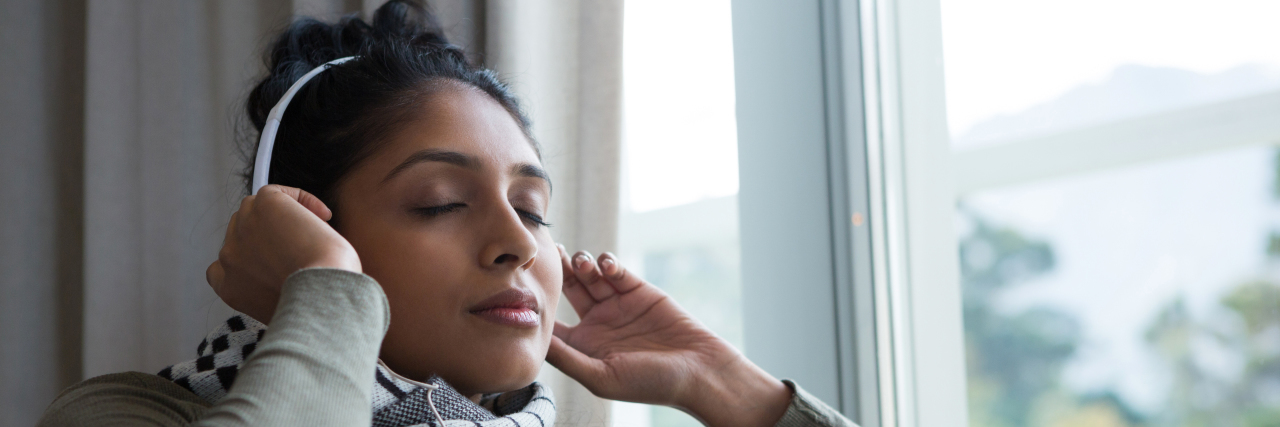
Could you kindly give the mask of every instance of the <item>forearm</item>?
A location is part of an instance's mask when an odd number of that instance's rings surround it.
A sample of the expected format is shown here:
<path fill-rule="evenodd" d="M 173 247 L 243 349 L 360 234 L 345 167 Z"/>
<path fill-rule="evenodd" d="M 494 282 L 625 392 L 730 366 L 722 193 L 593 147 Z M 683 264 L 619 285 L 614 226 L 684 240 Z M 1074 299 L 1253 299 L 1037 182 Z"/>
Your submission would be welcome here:
<path fill-rule="evenodd" d="M 366 275 L 336 269 L 306 269 L 291 275 L 285 284 L 268 332 L 238 373 L 234 384 L 227 396 L 210 410 L 198 425 L 210 427 L 264 425 L 331 426 L 368 425 L 371 420 L 369 405 L 379 349 L 389 321 L 388 303 L 378 284 Z"/>

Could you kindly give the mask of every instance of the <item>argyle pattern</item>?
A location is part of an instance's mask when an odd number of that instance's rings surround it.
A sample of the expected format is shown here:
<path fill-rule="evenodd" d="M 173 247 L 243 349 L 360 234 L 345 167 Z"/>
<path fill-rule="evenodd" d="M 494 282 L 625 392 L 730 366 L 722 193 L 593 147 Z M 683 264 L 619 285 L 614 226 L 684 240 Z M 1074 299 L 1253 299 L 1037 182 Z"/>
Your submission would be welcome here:
<path fill-rule="evenodd" d="M 400 379 L 380 364 L 376 368 L 371 407 L 374 427 L 430 426 L 440 427 L 431 409 L 433 403 L 446 425 L 489 427 L 505 426 L 528 427 L 551 427 L 555 419 L 555 406 L 550 390 L 536 382 L 524 388 L 510 392 L 485 395 L 478 405 L 459 393 L 436 375 L 424 382 L 439 387 L 428 394 L 428 389 Z M 157 375 L 172 381 L 213 404 L 223 399 L 231 388 L 240 368 L 253 352 L 267 330 L 267 326 L 243 314 L 236 314 L 211 331 L 197 347 L 197 358 L 164 368 Z"/>

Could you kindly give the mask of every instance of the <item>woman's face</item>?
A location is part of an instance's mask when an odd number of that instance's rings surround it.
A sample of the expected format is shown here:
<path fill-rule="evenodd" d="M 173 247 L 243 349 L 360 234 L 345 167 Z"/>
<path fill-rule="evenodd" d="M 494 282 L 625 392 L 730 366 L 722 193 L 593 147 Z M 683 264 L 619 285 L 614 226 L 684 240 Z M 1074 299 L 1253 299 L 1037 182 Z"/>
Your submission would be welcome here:
<path fill-rule="evenodd" d="M 545 224 L 552 187 L 532 146 L 510 114 L 487 94 L 458 83 L 443 83 L 415 113 L 416 117 L 344 178 L 337 188 L 338 229 L 356 249 L 365 273 L 380 282 L 390 302 L 391 322 L 379 356 L 397 373 L 420 381 L 436 373 L 466 396 L 517 389 L 532 383 L 547 353 L 563 276 L 557 249 Z"/>

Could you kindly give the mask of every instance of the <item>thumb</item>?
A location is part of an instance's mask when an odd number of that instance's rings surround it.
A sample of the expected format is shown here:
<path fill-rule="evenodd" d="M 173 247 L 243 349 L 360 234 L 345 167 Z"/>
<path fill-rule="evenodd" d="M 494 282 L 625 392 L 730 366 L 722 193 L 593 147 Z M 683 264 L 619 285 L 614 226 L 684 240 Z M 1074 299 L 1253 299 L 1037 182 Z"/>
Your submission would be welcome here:
<path fill-rule="evenodd" d="M 332 211 L 317 197 L 306 191 L 296 187 L 280 186 L 276 186 L 282 192 L 290 196 L 324 221 L 329 221 L 332 217 Z"/>
<path fill-rule="evenodd" d="M 606 387 L 606 368 L 603 361 L 589 357 L 566 343 L 559 337 L 553 335 L 546 359 L 549 363 L 562 372 L 581 383 L 594 394 L 599 395 L 601 389 Z"/>

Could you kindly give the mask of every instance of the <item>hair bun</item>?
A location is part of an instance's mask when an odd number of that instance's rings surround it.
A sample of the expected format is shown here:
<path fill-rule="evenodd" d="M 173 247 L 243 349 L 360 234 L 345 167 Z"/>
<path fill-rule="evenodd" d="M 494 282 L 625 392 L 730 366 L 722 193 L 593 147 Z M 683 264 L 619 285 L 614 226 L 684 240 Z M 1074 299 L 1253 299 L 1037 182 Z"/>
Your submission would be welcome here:
<path fill-rule="evenodd" d="M 387 2 L 376 10 L 371 20 L 374 33 L 378 36 L 396 39 L 406 39 L 411 40 L 411 44 L 428 44 L 444 46 L 449 46 L 442 27 L 436 17 L 431 13 L 423 1 L 419 0 L 393 0 Z"/>
<path fill-rule="evenodd" d="M 448 55 L 466 59 L 462 49 L 449 44 L 437 19 L 422 0 L 391 0 L 379 7 L 372 16 L 372 25 L 360 19 L 359 14 L 350 14 L 335 23 L 325 22 L 308 17 L 301 17 L 293 21 L 273 42 L 265 59 L 269 74 L 250 95 L 248 116 L 254 127 L 260 131 L 270 110 L 292 84 L 309 71 L 320 65 L 342 57 L 367 55 L 372 51 L 403 49 L 424 49 L 428 51 L 444 52 Z"/>

